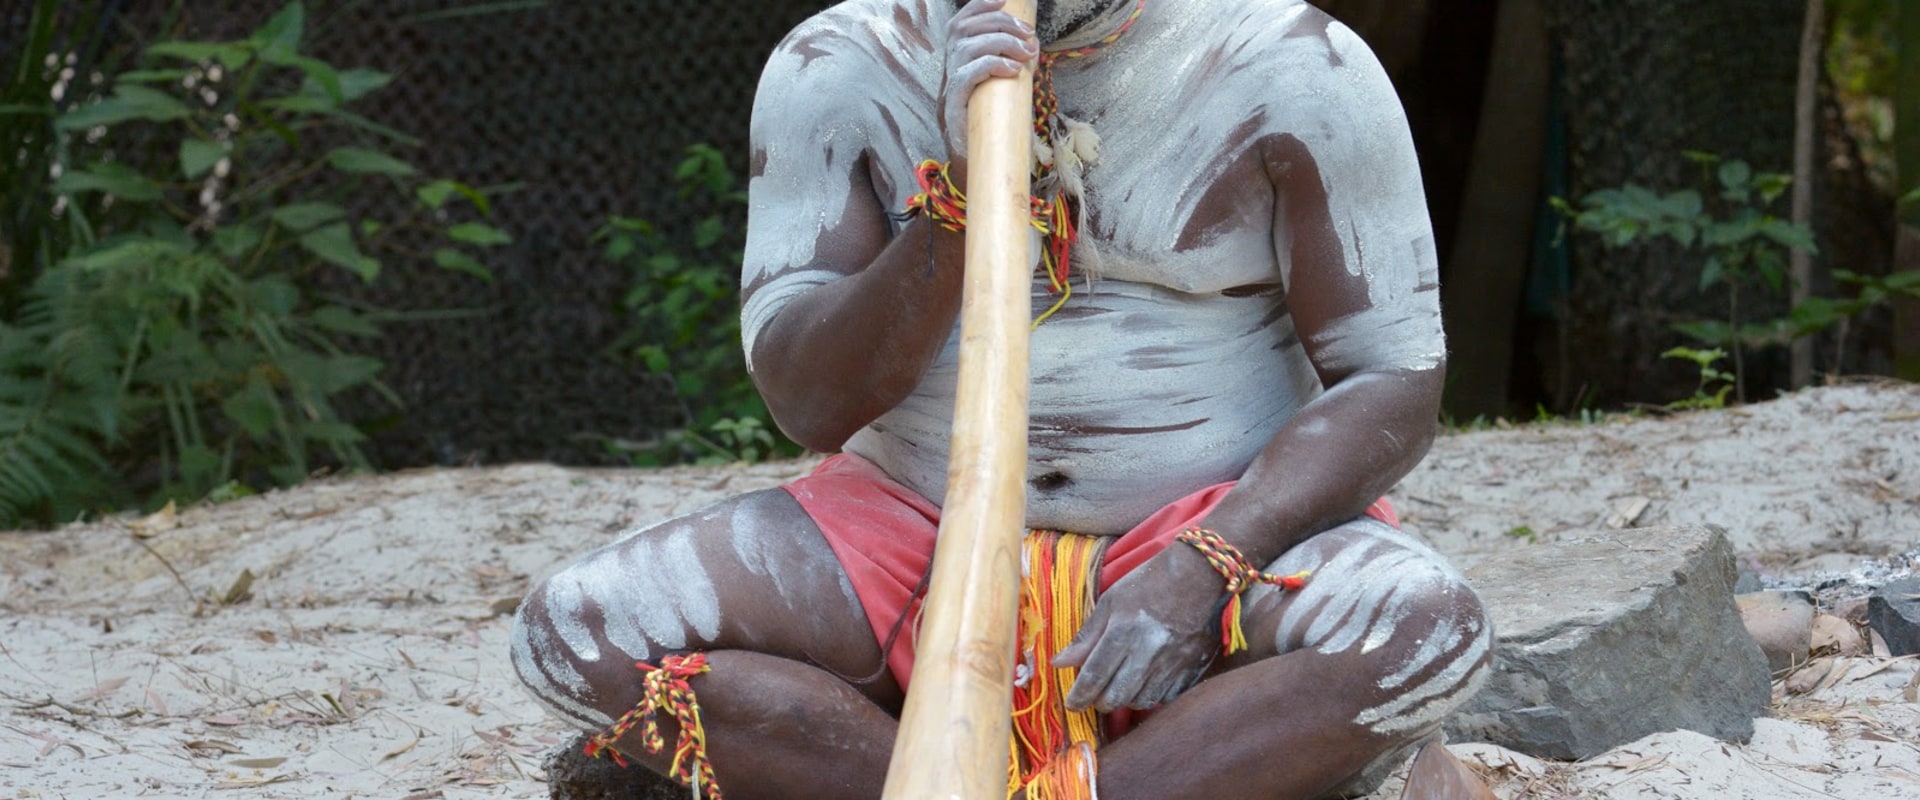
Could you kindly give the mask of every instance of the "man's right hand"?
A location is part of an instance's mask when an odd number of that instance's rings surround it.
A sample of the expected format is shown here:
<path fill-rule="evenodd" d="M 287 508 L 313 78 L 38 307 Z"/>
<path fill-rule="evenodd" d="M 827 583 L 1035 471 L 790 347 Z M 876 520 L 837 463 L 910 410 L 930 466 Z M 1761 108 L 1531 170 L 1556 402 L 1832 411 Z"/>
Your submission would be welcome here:
<path fill-rule="evenodd" d="M 953 160 L 964 161 L 967 151 L 968 102 L 974 90 L 989 78 L 1011 78 L 1036 61 L 1040 52 L 1038 37 L 1032 26 L 1005 11 L 1006 0 L 971 0 L 950 19 L 947 26 L 947 46 L 941 102 L 941 123 L 944 139 Z"/>

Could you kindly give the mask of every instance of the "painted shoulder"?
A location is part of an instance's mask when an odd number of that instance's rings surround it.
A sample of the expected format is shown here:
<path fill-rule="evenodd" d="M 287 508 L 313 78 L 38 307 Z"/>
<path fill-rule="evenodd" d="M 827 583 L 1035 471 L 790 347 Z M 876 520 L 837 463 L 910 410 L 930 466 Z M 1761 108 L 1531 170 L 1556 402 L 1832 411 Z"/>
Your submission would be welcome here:
<path fill-rule="evenodd" d="M 1375 54 L 1357 33 L 1322 10 L 1302 0 L 1206 0 L 1221 6 L 1225 33 L 1224 55 L 1234 65 L 1260 70 L 1281 85 L 1318 84 L 1337 74 L 1374 82 L 1384 83 L 1386 76 Z"/>
<path fill-rule="evenodd" d="M 874 122 L 883 108 L 910 98 L 902 96 L 923 92 L 930 76 L 936 82 L 939 74 L 928 70 L 935 39 L 931 29 L 944 23 L 944 16 L 928 7 L 927 0 L 847 0 L 816 14 L 791 31 L 772 51 L 763 71 L 755 98 L 753 127 L 756 141 L 763 141 L 762 135 L 814 135 L 852 123 Z"/>

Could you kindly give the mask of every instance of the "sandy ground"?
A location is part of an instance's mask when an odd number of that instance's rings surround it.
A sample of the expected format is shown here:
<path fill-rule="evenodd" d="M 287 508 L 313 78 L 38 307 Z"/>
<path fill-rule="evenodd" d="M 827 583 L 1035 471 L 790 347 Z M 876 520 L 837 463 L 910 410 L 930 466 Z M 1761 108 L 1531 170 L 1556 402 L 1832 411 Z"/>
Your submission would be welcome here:
<path fill-rule="evenodd" d="M 508 612 L 532 579 L 619 532 L 802 473 L 808 462 L 715 469 L 589 471 L 530 465 L 338 479 L 223 505 L 73 526 L 51 533 L 0 533 L 0 798 L 226 797 L 385 798 L 545 797 L 540 757 L 569 734 L 520 692 L 504 655 Z M 1824 388 L 1737 410 L 1491 429 L 1443 436 L 1424 466 L 1392 494 L 1410 527 L 1461 562 L 1597 526 L 1708 522 L 1724 526 L 1748 565 L 1777 584 L 1815 584 L 1837 572 L 1873 577 L 1908 568 L 1920 537 L 1920 386 L 1873 384 Z M 1455 745 L 1455 752 L 1490 775 L 1503 798 L 1920 798 L 1920 712 L 1914 659 L 1859 658 L 1836 662 L 1810 693 L 1785 693 L 1747 746 L 1680 732 L 1657 735 L 1580 764 L 1545 763 L 1485 745 Z"/>

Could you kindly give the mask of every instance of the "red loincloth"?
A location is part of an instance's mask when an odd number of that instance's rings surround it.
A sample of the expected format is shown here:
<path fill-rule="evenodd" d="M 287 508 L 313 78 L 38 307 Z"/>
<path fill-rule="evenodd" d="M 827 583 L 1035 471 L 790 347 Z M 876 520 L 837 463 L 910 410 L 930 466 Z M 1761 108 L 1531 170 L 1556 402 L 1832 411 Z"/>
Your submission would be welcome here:
<path fill-rule="evenodd" d="M 918 615 L 920 602 L 911 598 L 932 557 L 941 512 L 936 504 L 897 482 L 864 458 L 844 453 L 829 458 L 809 475 L 784 486 L 822 531 L 846 573 L 879 643 L 883 646 L 903 611 Z M 1235 484 L 1222 483 L 1194 492 L 1166 506 L 1117 539 L 1107 549 L 1099 575 L 1101 592 L 1166 548 L 1181 530 L 1197 526 Z M 907 688 L 914 658 L 915 619 L 909 617 L 887 657 L 889 669 L 903 691 Z M 1368 515 L 1398 528 L 1398 518 L 1384 497 L 1367 509 Z"/>

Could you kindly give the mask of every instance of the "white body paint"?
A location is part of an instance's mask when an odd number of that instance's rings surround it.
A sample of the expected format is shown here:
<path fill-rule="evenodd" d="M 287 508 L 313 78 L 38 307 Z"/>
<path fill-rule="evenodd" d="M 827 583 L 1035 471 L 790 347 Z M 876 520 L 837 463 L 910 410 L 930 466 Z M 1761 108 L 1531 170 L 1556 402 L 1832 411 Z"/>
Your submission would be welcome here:
<path fill-rule="evenodd" d="M 1221 176 L 1269 137 L 1289 134 L 1304 143 L 1323 179 L 1347 274 L 1365 278 L 1373 308 L 1334 322 L 1315 342 L 1323 369 L 1434 369 L 1444 355 L 1437 301 L 1437 266 L 1416 159 L 1396 95 L 1370 52 L 1352 33 L 1299 0 L 1195 0 L 1151 3 L 1133 31 L 1092 57 L 1061 61 L 1055 79 L 1064 114 L 1093 123 L 1101 137 L 1101 162 L 1085 171 L 1089 226 L 1075 255 L 1078 270 L 1097 263 L 1097 280 L 1077 279 L 1074 299 L 1032 336 L 1030 479 L 1057 473 L 1071 480 L 1054 490 L 1029 489 L 1027 524 L 1095 534 L 1120 533 L 1168 502 L 1206 485 L 1238 478 L 1283 423 L 1323 389 L 1282 303 L 1293 266 L 1272 222 L 1281 198 L 1263 181 L 1241 181 L 1228 203 L 1237 215 L 1188 234 L 1201 200 L 1222 188 Z M 747 350 L 791 298 L 842 274 L 819 266 L 816 243 L 843 218 L 851 176 L 864 155 L 873 167 L 853 177 L 854 192 L 869 184 L 886 208 L 899 210 L 914 191 L 910 171 L 920 159 L 944 156 L 937 123 L 942 22 L 952 11 L 947 0 L 849 0 L 803 24 L 770 58 L 756 105 L 752 135 L 765 160 L 752 186 L 743 327 Z M 928 498 L 943 498 L 958 348 L 955 336 L 909 398 L 856 435 L 845 445 Z M 1054 301 L 1037 275 L 1033 301 L 1036 315 Z M 1229 297 L 1224 290 L 1270 286 L 1255 296 Z M 1120 3 L 1107 17 L 1124 18 L 1132 3 Z"/>
<path fill-rule="evenodd" d="M 1268 570 L 1282 575 L 1312 569 L 1317 577 L 1289 601 L 1273 634 L 1283 649 L 1294 645 L 1332 656 L 1346 653 L 1371 654 L 1393 643 L 1408 653 L 1378 680 L 1382 701 L 1357 713 L 1354 722 L 1384 736 L 1423 734 L 1475 693 L 1485 680 L 1493 633 L 1477 602 L 1468 602 L 1472 591 L 1463 576 L 1439 554 L 1406 533 L 1367 518 L 1343 525 L 1282 556 Z M 1273 596 L 1273 589 L 1260 587 L 1252 602 Z"/>
<path fill-rule="evenodd" d="M 540 583 L 518 609 L 510 653 L 518 675 L 535 697 L 584 729 L 599 730 L 612 724 L 613 718 L 590 703 L 600 694 L 586 672 L 631 683 L 633 664 L 675 652 L 707 649 L 722 637 L 723 596 L 731 586 L 716 585 L 715 572 L 764 583 L 795 618 L 810 611 L 857 615 L 858 601 L 826 542 L 818 537 L 794 536 L 791 517 L 780 515 L 792 501 L 778 492 L 743 496 L 728 503 L 625 534 Z M 757 621 L 735 612 L 726 621 L 736 637 L 753 637 L 756 623 L 780 625 L 780 620 Z M 839 605 L 828 607 L 825 587 L 838 588 Z"/>
<path fill-rule="evenodd" d="M 580 668 L 607 660 L 625 664 L 686 647 L 690 634 L 709 640 L 719 632 L 719 606 L 714 584 L 694 550 L 694 517 L 664 522 L 657 536 L 641 538 L 633 531 L 544 582 L 538 589 L 538 619 L 529 619 L 527 603 L 517 616 L 512 655 L 518 673 L 534 695 L 589 729 L 611 725 L 611 717 L 579 701 L 594 694 Z M 601 639 L 616 651 L 609 653 L 601 646 Z M 602 609 L 619 609 L 619 613 L 604 613 Z"/>

